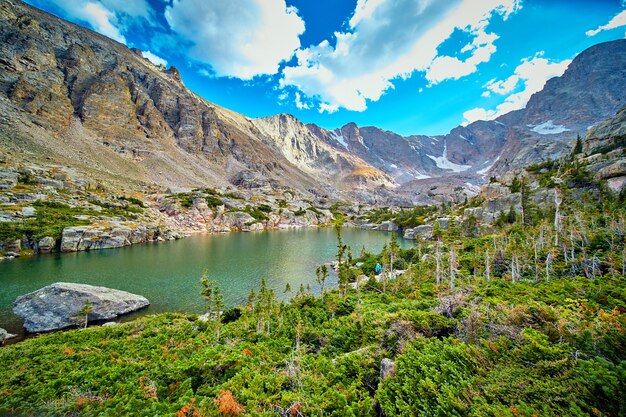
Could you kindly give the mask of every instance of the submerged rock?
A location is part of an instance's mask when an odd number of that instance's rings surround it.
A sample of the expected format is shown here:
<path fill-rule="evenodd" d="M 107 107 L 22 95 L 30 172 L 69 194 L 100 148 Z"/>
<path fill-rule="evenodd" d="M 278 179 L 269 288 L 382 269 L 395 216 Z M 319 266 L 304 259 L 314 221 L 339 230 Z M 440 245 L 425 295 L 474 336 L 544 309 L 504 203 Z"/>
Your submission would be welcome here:
<path fill-rule="evenodd" d="M 72 283 L 64 283 L 60 282 L 48 286 L 31 293 L 18 297 L 14 303 L 13 311 L 20 317 L 24 319 L 24 326 L 28 332 L 42 332 L 60 329 L 74 325 L 79 321 L 80 311 L 84 306 L 87 299 L 89 299 L 93 309 L 89 316 L 89 321 L 98 320 L 107 320 L 112 319 L 120 315 L 132 312 L 148 306 L 149 302 L 145 297 L 119 290 L 103 287 Z"/>
<path fill-rule="evenodd" d="M 6 340 L 12 338 L 17 336 L 14 334 L 8 333 L 5 329 L 1 328 L 0 329 L 0 343 L 2 343 Z"/>

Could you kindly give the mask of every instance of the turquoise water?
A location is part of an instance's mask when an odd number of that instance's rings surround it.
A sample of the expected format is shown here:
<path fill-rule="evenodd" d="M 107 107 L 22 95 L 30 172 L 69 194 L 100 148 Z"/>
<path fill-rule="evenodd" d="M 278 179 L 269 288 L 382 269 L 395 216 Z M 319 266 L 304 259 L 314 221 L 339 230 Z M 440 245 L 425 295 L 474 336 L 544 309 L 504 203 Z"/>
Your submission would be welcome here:
<path fill-rule="evenodd" d="M 259 287 L 261 278 L 265 277 L 267 284 L 283 299 L 291 294 L 282 294 L 288 282 L 295 293 L 302 283 L 318 293 L 314 270 L 319 264 L 332 261 L 336 252 L 336 236 L 333 228 L 312 228 L 298 230 L 212 235 L 197 235 L 182 240 L 99 251 L 47 255 L 0 262 L 0 327 L 14 333 L 22 333 L 22 321 L 12 313 L 12 304 L 16 297 L 58 281 L 83 283 L 119 289 L 146 296 L 152 304 L 142 314 L 170 311 L 195 313 L 202 311 L 203 301 L 200 295 L 200 278 L 204 269 L 208 269 L 210 278 L 218 283 L 228 305 L 236 305 L 243 301 L 251 289 Z M 379 251 L 390 238 L 388 233 L 348 228 L 343 230 L 343 240 L 352 247 L 355 258 L 364 246 L 368 251 Z M 336 284 L 336 278 L 330 275 L 327 287 Z M 403 246 L 410 246 L 410 242 L 399 239 Z"/>

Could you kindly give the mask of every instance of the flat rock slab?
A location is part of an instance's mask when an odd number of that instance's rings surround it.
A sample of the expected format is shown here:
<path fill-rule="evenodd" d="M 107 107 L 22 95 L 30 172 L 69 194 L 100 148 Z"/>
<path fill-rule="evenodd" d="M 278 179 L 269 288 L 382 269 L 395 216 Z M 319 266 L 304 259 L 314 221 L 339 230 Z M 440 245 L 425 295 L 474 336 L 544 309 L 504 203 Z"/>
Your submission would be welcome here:
<path fill-rule="evenodd" d="M 141 309 L 149 305 L 149 301 L 145 297 L 120 290 L 83 284 L 61 282 L 50 285 L 31 293 L 20 296 L 15 300 L 13 311 L 20 317 L 24 319 L 24 326 L 28 332 L 43 332 L 56 330 L 75 325 L 81 320 L 79 312 L 84 306 L 87 299 L 91 302 L 93 310 L 89 315 L 89 321 L 104 320 L 109 320 L 121 315 Z"/>

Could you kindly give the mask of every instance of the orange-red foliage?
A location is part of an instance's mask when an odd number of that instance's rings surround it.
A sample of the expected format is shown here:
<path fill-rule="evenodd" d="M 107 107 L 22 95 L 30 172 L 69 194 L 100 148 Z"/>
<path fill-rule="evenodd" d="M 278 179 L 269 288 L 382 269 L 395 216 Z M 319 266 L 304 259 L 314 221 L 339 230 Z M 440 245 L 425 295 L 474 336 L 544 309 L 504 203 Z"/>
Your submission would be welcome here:
<path fill-rule="evenodd" d="M 218 407 L 219 413 L 224 416 L 236 416 L 243 412 L 244 408 L 235 399 L 231 391 L 230 390 L 220 391 L 219 397 L 215 399 L 215 403 Z"/>

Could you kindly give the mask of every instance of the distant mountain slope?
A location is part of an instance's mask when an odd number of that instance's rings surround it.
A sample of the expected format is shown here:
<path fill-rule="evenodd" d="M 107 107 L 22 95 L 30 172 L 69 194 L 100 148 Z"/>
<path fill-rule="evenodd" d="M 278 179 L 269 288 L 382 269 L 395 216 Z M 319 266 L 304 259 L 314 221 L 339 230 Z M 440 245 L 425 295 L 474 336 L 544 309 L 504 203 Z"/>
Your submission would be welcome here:
<path fill-rule="evenodd" d="M 144 187 L 190 187 L 231 185 L 250 188 L 295 189 L 309 195 L 343 197 L 372 202 L 428 202 L 459 189 L 470 189 L 492 176 L 568 152 L 573 140 L 626 104 L 626 39 L 597 45 L 577 55 L 563 76 L 548 81 L 544 89 L 532 97 L 525 109 L 512 112 L 492 121 L 481 121 L 452 129 L 446 136 L 403 136 L 374 127 L 359 127 L 354 122 L 333 130 L 306 124 L 287 114 L 253 120 L 202 99 L 185 87 L 176 68 L 157 67 L 142 57 L 141 53 L 89 30 L 64 21 L 18 1 L 0 0 L 0 148 L 10 149 L 25 158 L 48 158 L 64 165 L 77 167 L 109 182 Z"/>

